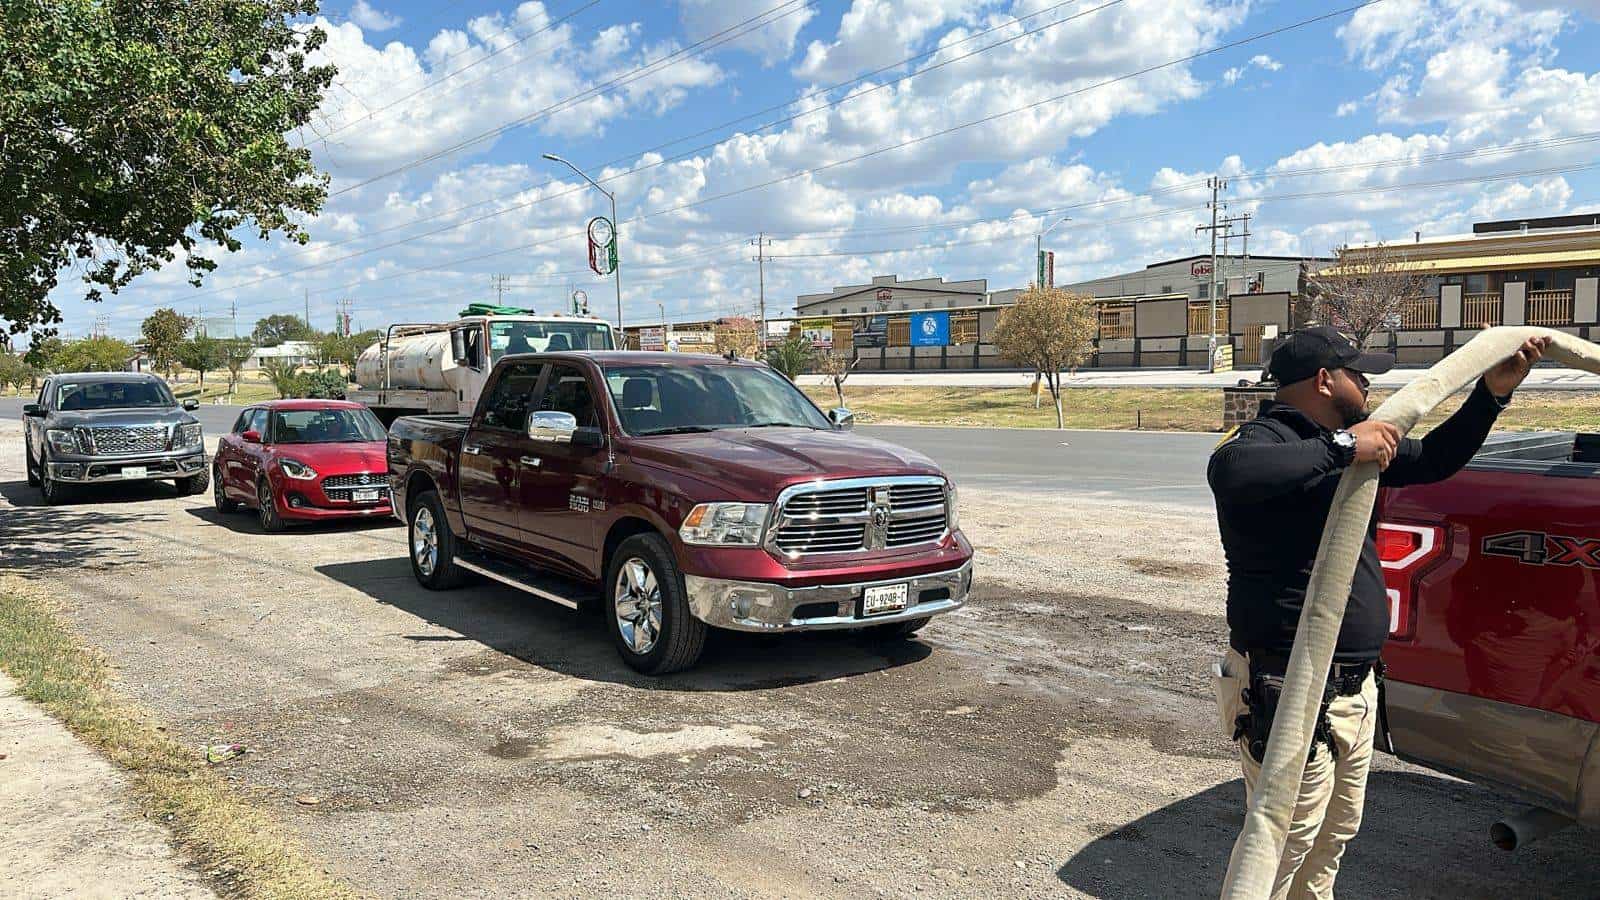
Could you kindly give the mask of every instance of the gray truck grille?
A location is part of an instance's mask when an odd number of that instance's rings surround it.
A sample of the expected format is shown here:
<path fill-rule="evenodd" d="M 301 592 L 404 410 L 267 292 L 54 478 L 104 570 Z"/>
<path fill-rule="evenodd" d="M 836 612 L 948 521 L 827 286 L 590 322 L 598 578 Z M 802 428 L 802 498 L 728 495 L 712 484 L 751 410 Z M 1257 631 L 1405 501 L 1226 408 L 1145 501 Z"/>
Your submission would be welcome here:
<path fill-rule="evenodd" d="M 361 473 L 355 474 L 326 476 L 322 481 L 323 491 L 331 500 L 350 501 L 352 490 L 359 488 L 376 488 L 386 491 L 388 484 L 387 473 Z"/>
<path fill-rule="evenodd" d="M 157 425 L 142 426 L 101 426 L 88 428 L 95 454 L 112 454 L 165 451 L 169 437 L 167 426 Z"/>
<path fill-rule="evenodd" d="M 767 542 L 770 550 L 791 556 L 896 549 L 937 542 L 947 533 L 946 484 L 941 478 L 922 476 L 890 479 L 851 479 L 790 488 L 782 498 Z"/>

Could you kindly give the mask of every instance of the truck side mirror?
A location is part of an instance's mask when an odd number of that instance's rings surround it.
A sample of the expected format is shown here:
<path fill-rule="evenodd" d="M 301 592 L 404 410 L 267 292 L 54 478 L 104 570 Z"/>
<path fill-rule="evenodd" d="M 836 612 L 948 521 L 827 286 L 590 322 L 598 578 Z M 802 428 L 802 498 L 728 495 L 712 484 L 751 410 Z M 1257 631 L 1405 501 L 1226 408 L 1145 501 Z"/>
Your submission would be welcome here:
<path fill-rule="evenodd" d="M 476 361 L 472 359 L 466 338 L 466 329 L 458 329 L 451 330 L 450 335 L 453 361 L 458 365 L 476 366 Z"/>
<path fill-rule="evenodd" d="M 855 414 L 847 408 L 840 407 L 830 410 L 827 414 L 828 419 L 836 430 L 852 430 L 855 423 Z"/>
<path fill-rule="evenodd" d="M 28 403 L 23 406 L 23 415 L 29 417 L 45 417 L 45 411 L 38 403 Z"/>
<path fill-rule="evenodd" d="M 577 420 L 572 414 L 558 411 L 539 411 L 531 414 L 528 421 L 527 432 L 528 439 L 557 443 L 572 443 L 574 434 L 577 429 Z"/>
<path fill-rule="evenodd" d="M 198 410 L 199 406 L 199 402 L 195 399 L 186 399 L 182 401 L 182 408 L 188 411 Z"/>

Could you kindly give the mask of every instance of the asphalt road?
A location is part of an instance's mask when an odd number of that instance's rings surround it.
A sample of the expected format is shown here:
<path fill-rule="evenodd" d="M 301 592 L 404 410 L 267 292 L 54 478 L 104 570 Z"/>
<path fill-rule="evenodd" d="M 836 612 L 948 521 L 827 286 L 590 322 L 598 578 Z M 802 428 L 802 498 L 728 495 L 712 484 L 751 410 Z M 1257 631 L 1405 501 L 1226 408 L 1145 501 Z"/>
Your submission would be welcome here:
<path fill-rule="evenodd" d="M 915 449 L 935 459 L 958 483 L 1009 491 L 1063 493 L 1092 497 L 1123 498 L 1161 505 L 1209 508 L 1212 502 L 1204 478 L 1204 461 L 1217 436 L 1204 434 L 1068 431 L 1017 429 L 946 428 L 918 426 L 861 427 L 861 433 Z M 217 435 L 231 428 L 241 407 L 206 405 L 195 411 L 208 435 Z M 21 399 L 0 398 L 0 418 L 14 420 L 21 415 Z"/>

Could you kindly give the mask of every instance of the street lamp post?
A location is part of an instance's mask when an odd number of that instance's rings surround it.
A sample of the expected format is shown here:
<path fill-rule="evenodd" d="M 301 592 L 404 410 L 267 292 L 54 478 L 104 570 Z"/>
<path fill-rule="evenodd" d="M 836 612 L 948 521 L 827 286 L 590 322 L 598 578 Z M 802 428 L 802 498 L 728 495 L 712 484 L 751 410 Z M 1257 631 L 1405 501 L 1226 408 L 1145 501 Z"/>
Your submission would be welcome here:
<path fill-rule="evenodd" d="M 1041 232 L 1036 232 L 1036 250 L 1035 265 L 1038 276 L 1037 286 L 1041 289 L 1045 287 L 1042 266 L 1043 253 L 1042 242 L 1043 237 L 1056 227 L 1066 222 L 1070 221 L 1070 217 L 1062 217 Z"/>
<path fill-rule="evenodd" d="M 550 161 L 560 163 L 566 166 L 607 197 L 610 204 L 611 220 L 613 228 L 613 239 L 620 246 L 620 224 L 617 219 L 615 193 L 605 189 L 572 163 L 555 154 L 545 153 L 542 158 Z M 620 335 L 623 331 L 622 298 L 620 276 L 620 259 L 621 255 L 619 250 L 617 264 L 613 270 L 617 309 L 617 329 Z"/>

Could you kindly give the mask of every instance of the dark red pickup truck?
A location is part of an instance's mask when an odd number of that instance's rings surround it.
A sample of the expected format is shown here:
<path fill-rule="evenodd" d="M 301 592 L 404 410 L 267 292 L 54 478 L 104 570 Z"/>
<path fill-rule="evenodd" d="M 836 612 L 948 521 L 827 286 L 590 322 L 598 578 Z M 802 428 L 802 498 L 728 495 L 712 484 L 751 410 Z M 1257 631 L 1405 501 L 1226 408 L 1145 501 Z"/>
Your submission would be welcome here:
<path fill-rule="evenodd" d="M 710 356 L 639 352 L 510 355 L 496 365 L 472 417 L 401 417 L 390 428 L 387 452 L 396 513 L 407 521 L 412 570 L 422 584 L 435 590 L 457 585 L 464 571 L 486 576 L 571 607 L 598 598 L 621 656 L 638 671 L 660 674 L 691 666 L 700 654 L 708 627 L 764 632 L 854 628 L 885 638 L 901 638 L 964 603 L 972 581 L 972 549 L 958 528 L 955 488 L 930 459 L 906 449 L 853 434 L 848 410 L 822 413 L 799 389 L 765 365 Z"/>
<path fill-rule="evenodd" d="M 1600 482 L 1600 434 L 1495 434 L 1468 467 L 1443 483 L 1381 490 L 1378 503 L 1380 552 L 1391 599 L 1391 637 L 1384 651 L 1388 672 L 1386 712 L 1394 753 L 1430 767 L 1499 787 L 1553 815 L 1520 816 L 1496 825 L 1496 842 L 1507 847 L 1571 820 L 1600 826 Z"/>

